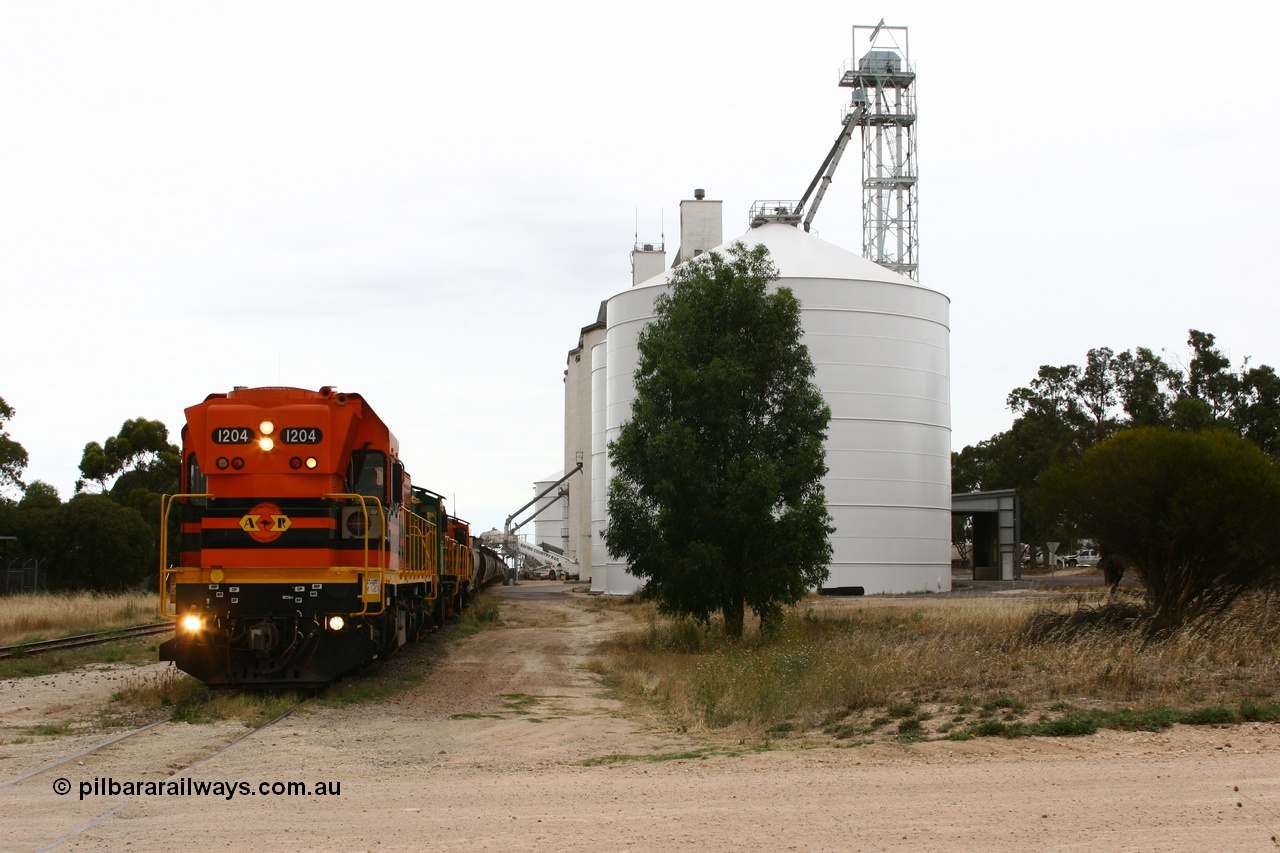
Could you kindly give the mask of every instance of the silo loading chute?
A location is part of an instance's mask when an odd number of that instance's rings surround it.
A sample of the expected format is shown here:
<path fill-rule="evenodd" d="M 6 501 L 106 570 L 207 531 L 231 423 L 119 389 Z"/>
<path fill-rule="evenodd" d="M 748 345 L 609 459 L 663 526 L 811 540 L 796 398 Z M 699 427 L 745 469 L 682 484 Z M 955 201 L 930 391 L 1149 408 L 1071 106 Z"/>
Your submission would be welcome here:
<path fill-rule="evenodd" d="M 582 470 L 583 462 L 579 460 L 575 467 L 536 496 L 507 517 L 505 521 L 502 546 L 507 556 L 514 559 L 523 556 L 530 557 L 545 565 L 554 566 L 560 571 L 566 574 L 577 574 L 579 570 L 578 563 L 559 555 L 522 541 L 515 534 L 518 529 L 536 518 L 538 511 L 516 525 L 512 523 L 518 515 L 558 488 L 572 476 Z"/>

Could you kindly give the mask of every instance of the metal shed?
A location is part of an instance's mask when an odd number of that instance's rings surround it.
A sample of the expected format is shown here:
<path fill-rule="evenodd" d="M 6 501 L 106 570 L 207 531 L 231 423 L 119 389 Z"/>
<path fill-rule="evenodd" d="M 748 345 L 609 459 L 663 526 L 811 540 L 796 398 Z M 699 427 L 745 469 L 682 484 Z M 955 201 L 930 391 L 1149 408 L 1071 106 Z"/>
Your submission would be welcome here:
<path fill-rule="evenodd" d="M 952 516 L 971 516 L 973 520 L 973 579 L 978 580 L 1021 580 L 1020 545 L 1020 506 L 1016 490 L 1009 489 L 957 494 L 952 494 Z"/>

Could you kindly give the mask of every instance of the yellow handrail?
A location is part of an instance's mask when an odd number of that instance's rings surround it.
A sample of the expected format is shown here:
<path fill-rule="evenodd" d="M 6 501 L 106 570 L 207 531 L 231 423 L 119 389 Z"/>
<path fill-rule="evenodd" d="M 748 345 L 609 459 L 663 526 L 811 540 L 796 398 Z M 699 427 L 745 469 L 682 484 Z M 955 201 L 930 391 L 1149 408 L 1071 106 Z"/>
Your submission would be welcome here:
<path fill-rule="evenodd" d="M 187 494 L 162 495 L 159 558 L 159 612 L 162 618 L 177 618 L 176 598 L 172 613 L 166 606 L 168 599 L 168 576 L 181 571 L 184 567 L 166 567 L 168 531 L 167 521 L 172 504 L 179 499 L 202 498 L 210 500 L 216 500 L 216 496 L 211 493 L 191 493 Z"/>
<path fill-rule="evenodd" d="M 364 522 L 364 572 L 366 586 L 360 595 L 363 609 L 352 616 L 376 616 L 385 612 L 385 586 L 386 566 L 381 565 L 371 568 L 369 564 L 369 512 L 367 502 L 372 501 L 377 508 L 384 537 L 386 533 L 386 518 L 382 503 L 378 498 L 351 493 L 333 493 L 321 495 L 325 499 L 346 500 L 359 500 Z M 168 518 L 174 503 L 180 499 L 200 499 L 216 500 L 214 493 L 185 493 L 172 495 L 162 495 L 161 511 L 159 567 L 159 614 L 165 618 L 177 618 L 176 599 L 172 611 L 168 607 L 168 577 L 190 567 L 166 567 L 168 540 Z M 378 610 L 370 610 L 367 590 L 369 575 L 376 571 Z"/>
<path fill-rule="evenodd" d="M 404 524 L 406 532 L 407 564 L 409 571 L 439 574 L 436 556 L 436 527 L 428 520 L 406 509 L 401 509 L 405 516 Z"/>
<path fill-rule="evenodd" d="M 378 598 L 379 608 L 376 612 L 369 610 L 368 589 L 371 570 L 369 563 L 369 534 L 370 528 L 367 501 L 373 501 L 379 512 L 383 542 L 387 533 L 386 517 L 382 502 L 378 498 L 354 493 L 330 493 L 320 496 L 325 499 L 342 500 L 358 500 L 362 509 L 364 538 L 364 589 L 360 593 L 363 609 L 351 616 L 374 616 L 383 614 L 386 608 L 385 587 L 386 565 L 386 550 L 382 550 L 382 557 L 379 561 L 380 565 L 374 568 L 377 573 Z"/>

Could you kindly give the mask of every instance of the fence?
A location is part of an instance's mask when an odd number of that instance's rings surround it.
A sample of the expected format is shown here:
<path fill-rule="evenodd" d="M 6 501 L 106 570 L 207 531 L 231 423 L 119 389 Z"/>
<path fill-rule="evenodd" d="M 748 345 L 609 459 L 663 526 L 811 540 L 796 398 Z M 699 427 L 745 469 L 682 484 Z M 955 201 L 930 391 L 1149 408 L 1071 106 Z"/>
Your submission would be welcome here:
<path fill-rule="evenodd" d="M 7 594 L 27 592 L 40 592 L 47 590 L 47 574 L 46 567 L 47 561 L 29 558 L 19 560 L 15 558 L 0 575 L 0 592 Z"/>

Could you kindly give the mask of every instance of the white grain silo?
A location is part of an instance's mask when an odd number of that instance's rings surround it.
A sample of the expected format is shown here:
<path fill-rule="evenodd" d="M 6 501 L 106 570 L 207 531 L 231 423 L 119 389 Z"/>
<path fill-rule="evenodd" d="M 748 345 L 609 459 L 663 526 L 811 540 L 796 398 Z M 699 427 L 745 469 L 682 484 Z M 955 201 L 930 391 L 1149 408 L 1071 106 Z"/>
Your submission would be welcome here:
<path fill-rule="evenodd" d="M 592 523 L 597 533 L 607 525 L 607 491 L 613 472 L 608 460 L 607 445 L 616 439 L 623 423 L 630 418 L 634 389 L 633 375 L 638 361 L 638 337 L 642 329 L 653 317 L 653 304 L 657 294 L 666 290 L 665 247 L 639 243 L 632 254 L 632 287 L 606 301 L 605 351 L 603 355 L 605 396 L 603 436 L 593 436 L 593 448 L 598 444 L 606 449 L 603 466 L 605 480 L 601 483 L 602 521 Z M 678 264 L 704 253 L 720 243 L 722 236 L 722 201 L 706 200 L 704 190 L 697 189 L 693 200 L 682 200 L 680 225 L 681 243 L 673 263 Z M 602 556 L 604 580 L 598 585 L 600 590 L 612 594 L 630 594 L 638 588 L 639 580 L 628 572 L 628 564 L 609 557 L 602 542 L 597 542 L 596 551 Z"/>
<path fill-rule="evenodd" d="M 815 379 L 832 411 L 826 446 L 828 472 L 823 485 L 835 529 L 830 576 L 823 588 L 871 594 L 950 590 L 950 521 L 949 298 L 787 223 L 766 222 L 737 239 L 747 245 L 765 244 L 781 275 L 776 285 L 790 288 L 801 303 L 804 339 L 816 368 Z M 668 288 L 669 272 L 615 295 L 607 302 L 605 442 L 614 440 L 631 414 L 639 332 L 653 317 L 654 299 Z M 603 591 L 624 595 L 641 584 L 622 564 L 608 562 Z M 706 249 L 683 247 L 677 261 L 694 257 Z"/>
<path fill-rule="evenodd" d="M 591 443 L 590 447 L 591 469 L 591 543 L 589 555 L 591 570 L 591 592 L 607 592 L 607 550 L 600 532 L 607 525 L 606 432 L 606 344 L 602 341 L 591 348 Z"/>
<path fill-rule="evenodd" d="M 566 557 L 579 565 L 579 573 L 582 581 L 591 576 L 592 526 L 592 483 L 595 476 L 593 454 L 592 351 L 605 338 L 605 310 L 602 302 L 595 322 L 581 329 L 577 346 L 567 354 L 565 374 L 565 420 L 564 471 L 573 471 L 578 463 L 582 462 L 582 469 L 562 484 L 568 503 Z"/>
<path fill-rule="evenodd" d="M 537 501 L 534 510 L 535 515 L 533 537 L 533 543 L 541 547 L 550 546 L 560 553 L 566 549 L 567 529 L 567 506 L 564 489 L 552 491 Z M 533 487 L 535 496 L 550 488 L 565 475 L 562 471 L 535 482 Z"/>

